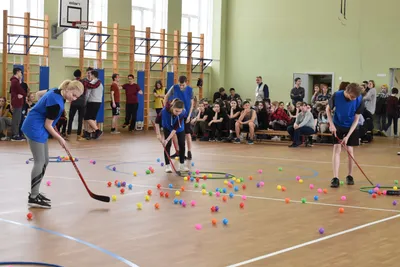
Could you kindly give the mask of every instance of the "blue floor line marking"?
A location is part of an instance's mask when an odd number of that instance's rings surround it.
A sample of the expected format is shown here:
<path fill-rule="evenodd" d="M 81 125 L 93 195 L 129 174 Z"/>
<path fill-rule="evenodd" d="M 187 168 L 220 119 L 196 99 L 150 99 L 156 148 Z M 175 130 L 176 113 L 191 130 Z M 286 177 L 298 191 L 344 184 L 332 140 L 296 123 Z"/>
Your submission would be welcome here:
<path fill-rule="evenodd" d="M 20 226 L 22 226 L 37 230 L 64 238 L 80 243 L 89 247 L 95 249 L 124 263 L 128 266 L 135 267 L 139 267 L 139 266 L 116 254 L 112 252 L 85 241 L 66 235 L 61 233 L 46 229 L 35 226 L 14 221 L 1 218 L 0 217 L 0 221 Z"/>

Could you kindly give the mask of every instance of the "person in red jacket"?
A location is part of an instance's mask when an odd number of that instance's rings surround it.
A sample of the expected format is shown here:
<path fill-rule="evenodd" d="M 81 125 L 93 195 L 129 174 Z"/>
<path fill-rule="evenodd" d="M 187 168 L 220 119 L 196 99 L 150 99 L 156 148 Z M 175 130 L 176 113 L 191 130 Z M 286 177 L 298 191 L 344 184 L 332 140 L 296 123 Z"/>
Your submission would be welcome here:
<path fill-rule="evenodd" d="M 11 84 L 10 88 L 11 98 L 11 105 L 13 110 L 12 121 L 12 136 L 11 141 L 23 141 L 24 139 L 20 136 L 19 132 L 19 128 L 22 117 L 22 110 L 24 102 L 24 99 L 27 95 L 26 91 L 22 88 L 21 84 L 22 76 L 22 70 L 19 68 L 13 68 L 13 75 L 10 80 Z"/>

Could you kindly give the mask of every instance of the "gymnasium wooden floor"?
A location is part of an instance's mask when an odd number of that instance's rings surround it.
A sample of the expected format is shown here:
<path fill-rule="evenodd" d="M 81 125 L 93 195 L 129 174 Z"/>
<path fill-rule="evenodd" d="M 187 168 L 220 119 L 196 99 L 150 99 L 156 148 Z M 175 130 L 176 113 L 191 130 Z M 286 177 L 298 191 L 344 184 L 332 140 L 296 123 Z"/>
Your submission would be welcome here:
<path fill-rule="evenodd" d="M 369 194 L 358 191 L 360 187 L 369 185 L 358 169 L 354 171 L 356 185 L 331 189 L 331 146 L 289 149 L 286 144 L 235 144 L 194 142 L 192 170 L 227 172 L 244 179 L 234 197 L 223 202 L 221 197 L 202 195 L 201 188 L 172 174 L 166 174 L 157 159 L 162 157 L 162 148 L 153 135 L 148 133 L 136 133 L 133 137 L 125 134 L 118 136 L 104 135 L 101 140 L 85 142 L 69 141 L 72 154 L 79 159 L 78 165 L 89 186 L 96 194 L 117 195 L 117 201 L 108 203 L 97 202 L 89 197 L 70 162 L 50 163 L 41 190 L 52 199 L 52 210 L 27 209 L 27 201 L 32 163 L 25 163 L 31 156 L 26 143 L 0 142 L 1 187 L 0 214 L 0 261 L 26 261 L 43 262 L 67 266 L 103 266 L 107 267 L 122 266 L 156 267 L 160 266 L 189 267 L 250 266 L 319 266 L 384 266 L 397 265 L 398 239 L 396 235 L 400 221 L 400 208 L 391 204 L 400 197 L 380 196 L 374 200 Z M 373 144 L 364 145 L 356 149 L 356 158 L 371 180 L 382 185 L 392 186 L 399 177 L 399 139 L 377 138 Z M 208 179 L 199 183 L 206 184 L 207 191 L 227 187 L 222 179 Z M 122 196 L 116 186 L 108 187 L 106 182 L 123 181 L 134 186 Z M 50 145 L 50 157 L 67 155 L 53 140 Z M 174 203 L 175 190 L 186 187 L 179 197 L 187 202 L 186 208 Z M 347 156 L 342 152 L 341 179 L 345 177 Z M 153 191 L 150 202 L 144 201 L 148 189 Z M 169 199 L 158 196 L 161 190 L 170 194 Z M 146 176 L 145 171 L 151 165 L 156 171 Z M 317 188 L 328 189 L 328 194 L 318 194 Z M 212 213 L 209 208 L 219 205 L 219 212 Z M 277 185 L 286 186 L 286 192 L 277 190 Z M 33 212 L 33 219 L 29 221 L 26 217 L 28 212 Z M 137 210 L 137 202 L 143 203 L 143 210 Z M 304 182 L 298 183 L 295 176 L 301 176 Z M 197 223 L 203 225 L 201 230 L 194 229 Z M 221 223 L 224 218 L 230 220 L 226 226 Z M 264 187 L 256 186 L 259 181 L 264 181 Z M 153 206 L 156 202 L 161 206 L 157 211 Z M 196 207 L 189 205 L 192 200 L 196 201 Z M 325 229 L 325 234 L 318 233 L 321 227 Z M 211 222 L 214 218 L 218 221 L 215 227 Z M 287 205 L 284 198 L 290 198 L 291 202 Z M 314 195 L 319 195 L 319 201 L 314 201 Z M 238 206 L 242 201 L 245 205 L 243 209 Z M 341 206 L 345 210 L 342 214 L 338 211 Z M 301 198 L 306 198 L 306 204 L 301 203 Z M 163 189 L 157 189 L 157 184 L 161 184 Z M 247 195 L 247 200 L 242 200 L 242 195 Z M 48 179 L 52 186 L 45 186 Z M 96 164 L 90 164 L 90 160 L 96 160 Z M 341 200 L 341 196 L 346 196 L 348 200 Z M 243 191 L 242 183 L 248 187 Z M 314 190 L 308 187 L 314 183 Z M 263 169 L 262 175 L 256 172 Z"/>

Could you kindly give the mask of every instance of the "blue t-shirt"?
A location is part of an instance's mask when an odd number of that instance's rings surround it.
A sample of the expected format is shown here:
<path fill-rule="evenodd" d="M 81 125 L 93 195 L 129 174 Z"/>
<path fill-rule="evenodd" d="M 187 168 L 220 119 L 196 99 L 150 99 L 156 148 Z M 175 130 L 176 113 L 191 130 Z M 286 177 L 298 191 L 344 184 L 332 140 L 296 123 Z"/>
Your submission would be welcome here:
<path fill-rule="evenodd" d="M 184 131 L 185 119 L 187 115 L 186 110 L 183 110 L 181 114 L 177 116 L 175 116 L 171 113 L 164 107 L 160 113 L 161 119 L 161 126 L 169 131 L 176 130 L 177 133 Z"/>
<path fill-rule="evenodd" d="M 42 97 L 31 110 L 25 120 L 21 128 L 26 137 L 36 142 L 41 143 L 46 143 L 48 139 L 49 134 L 45 127 L 45 122 L 47 118 L 55 120 L 52 125 L 54 127 L 58 121 L 61 116 L 64 109 L 64 99 L 60 92 L 57 88 L 50 89 L 46 94 L 45 93 Z M 50 114 L 50 113 L 56 109 L 56 114 Z"/>
<path fill-rule="evenodd" d="M 350 128 L 354 121 L 356 114 L 362 114 L 364 110 L 364 106 L 362 96 L 357 97 L 355 100 L 350 100 L 345 97 L 343 89 L 334 93 L 332 97 L 330 98 L 329 103 L 331 110 L 334 110 L 334 114 L 333 121 L 335 125 L 346 129 Z"/>
<path fill-rule="evenodd" d="M 171 94 L 169 98 L 169 101 L 171 101 L 176 98 L 184 102 L 185 109 L 188 113 L 190 110 L 191 106 L 191 102 L 193 98 L 193 88 L 189 86 L 185 86 L 187 87 L 183 90 L 180 89 L 180 85 L 178 84 L 176 84 L 170 89 L 171 93 Z"/>

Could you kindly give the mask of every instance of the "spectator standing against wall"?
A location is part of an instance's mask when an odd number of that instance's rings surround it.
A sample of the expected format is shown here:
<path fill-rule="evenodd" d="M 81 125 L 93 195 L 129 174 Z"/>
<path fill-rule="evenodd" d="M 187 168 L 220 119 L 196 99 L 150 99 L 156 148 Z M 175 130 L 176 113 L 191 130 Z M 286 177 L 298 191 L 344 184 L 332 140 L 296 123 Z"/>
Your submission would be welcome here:
<path fill-rule="evenodd" d="M 256 84 L 257 84 L 255 92 L 255 101 L 264 101 L 265 99 L 269 99 L 269 88 L 267 84 L 263 83 L 262 78 L 261 76 L 257 76 L 256 79 Z"/>
<path fill-rule="evenodd" d="M 295 85 L 293 89 L 291 90 L 291 94 L 292 104 L 295 105 L 296 105 L 297 102 L 303 102 L 303 100 L 305 96 L 305 90 L 302 86 L 301 88 L 301 78 L 297 77 L 295 80 Z"/>

